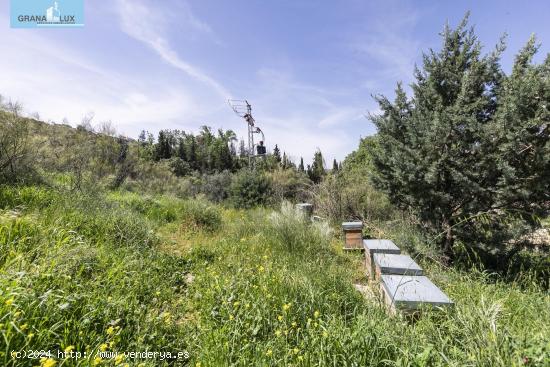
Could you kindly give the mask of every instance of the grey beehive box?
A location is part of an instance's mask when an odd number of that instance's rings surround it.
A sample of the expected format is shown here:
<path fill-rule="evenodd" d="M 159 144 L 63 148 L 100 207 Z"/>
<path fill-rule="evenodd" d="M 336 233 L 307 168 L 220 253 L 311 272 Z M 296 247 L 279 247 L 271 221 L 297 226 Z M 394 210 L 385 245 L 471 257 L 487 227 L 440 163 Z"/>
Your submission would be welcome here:
<path fill-rule="evenodd" d="M 404 275 L 419 276 L 423 275 L 423 270 L 409 255 L 399 254 L 373 253 L 373 258 L 375 270 L 375 276 L 378 280 L 382 274 Z"/>
<path fill-rule="evenodd" d="M 381 288 L 386 303 L 393 310 L 415 311 L 427 306 L 436 307 L 443 307 L 454 305 L 450 298 L 425 276 L 393 275 L 383 274 L 381 277 Z"/>
<path fill-rule="evenodd" d="M 301 212 L 308 217 L 309 217 L 312 215 L 313 211 L 313 205 L 309 203 L 298 203 L 300 204 L 296 204 L 296 209 Z"/>
<path fill-rule="evenodd" d="M 343 222 L 342 227 L 345 237 L 345 241 L 344 250 L 362 250 L 362 242 L 363 238 L 362 235 L 363 223 L 359 221 L 355 222 Z"/>
<path fill-rule="evenodd" d="M 363 244 L 365 251 L 365 266 L 371 278 L 374 276 L 375 269 L 374 264 L 374 253 L 395 254 L 400 254 L 401 252 L 399 248 L 390 240 L 384 239 L 369 239 L 367 240 L 363 240 Z"/>

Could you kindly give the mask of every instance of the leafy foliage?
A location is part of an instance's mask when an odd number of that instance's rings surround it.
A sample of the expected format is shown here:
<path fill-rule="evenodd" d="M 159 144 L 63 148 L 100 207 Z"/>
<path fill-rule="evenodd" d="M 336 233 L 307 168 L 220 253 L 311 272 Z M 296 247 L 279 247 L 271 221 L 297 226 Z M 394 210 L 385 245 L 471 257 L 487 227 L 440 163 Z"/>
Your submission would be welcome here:
<path fill-rule="evenodd" d="M 249 170 L 241 170 L 235 177 L 231 185 L 230 192 L 230 197 L 233 204 L 239 208 L 249 208 L 266 204 L 270 201 L 271 191 L 271 183 L 267 177 L 263 174 Z"/>
<path fill-rule="evenodd" d="M 491 54 L 482 57 L 481 46 L 472 29 L 467 29 L 467 16 L 456 30 L 445 27 L 442 50 L 424 54 L 423 68 L 415 71 L 416 82 L 412 86 L 414 97 L 410 100 L 399 83 L 394 103 L 382 96 L 376 97 L 384 114 L 371 117 L 378 129 L 379 149 L 375 150 L 374 163 L 377 173 L 375 184 L 388 194 L 392 202 L 415 211 L 424 223 L 440 235 L 440 244 L 446 255 L 452 257 L 456 238 L 471 246 L 482 244 L 489 251 L 505 250 L 504 244 L 510 237 L 518 235 L 518 228 L 503 218 L 511 214 L 522 219 L 523 225 L 536 225 L 535 215 L 544 215 L 548 210 L 548 193 L 541 188 L 550 186 L 548 171 L 550 165 L 547 111 L 550 83 L 548 61 L 539 66 L 530 64 L 535 49 L 533 40 L 518 54 L 512 76 L 506 76 L 499 66 L 499 56 L 504 47 L 503 40 Z M 492 218 L 480 231 L 475 219 L 482 214 L 490 214 Z"/>

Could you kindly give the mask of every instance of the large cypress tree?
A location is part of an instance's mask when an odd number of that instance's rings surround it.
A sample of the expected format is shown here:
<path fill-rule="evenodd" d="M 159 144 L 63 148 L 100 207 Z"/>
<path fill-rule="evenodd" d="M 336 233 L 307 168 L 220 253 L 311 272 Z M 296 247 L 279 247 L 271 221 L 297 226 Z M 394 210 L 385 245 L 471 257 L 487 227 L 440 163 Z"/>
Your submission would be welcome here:
<path fill-rule="evenodd" d="M 526 204 L 536 201 L 542 208 L 544 199 L 543 187 L 548 187 L 548 119 L 543 123 L 548 110 L 536 102 L 536 95 L 548 102 L 548 65 L 521 71 L 517 61 L 511 78 L 506 78 L 499 65 L 499 56 L 504 47 L 502 41 L 491 54 L 482 57 L 480 44 L 471 28 L 467 29 L 467 16 L 454 31 L 447 26 L 442 34 L 444 47 L 438 52 L 432 50 L 423 56 L 423 68 L 415 70 L 415 82 L 411 85 L 414 98 L 408 99 L 402 86 L 398 84 L 394 103 L 381 95 L 376 98 L 384 114 L 370 117 L 378 129 L 380 148 L 375 151 L 374 163 L 377 173 L 374 183 L 389 194 L 390 199 L 401 207 L 413 209 L 425 223 L 435 230 L 445 255 L 452 257 L 455 238 L 473 243 L 490 241 L 491 231 L 486 228 L 472 232 L 471 223 L 468 219 L 485 214 L 496 214 L 517 209 L 521 196 Z M 517 59 L 528 65 L 533 49 L 529 44 Z M 527 150 L 532 150 L 533 158 L 527 161 L 516 155 L 522 148 L 521 141 Z M 527 79 L 531 85 L 523 84 L 522 78 Z M 517 124 L 510 130 L 509 124 Z M 546 80 L 542 77 L 546 69 Z"/>

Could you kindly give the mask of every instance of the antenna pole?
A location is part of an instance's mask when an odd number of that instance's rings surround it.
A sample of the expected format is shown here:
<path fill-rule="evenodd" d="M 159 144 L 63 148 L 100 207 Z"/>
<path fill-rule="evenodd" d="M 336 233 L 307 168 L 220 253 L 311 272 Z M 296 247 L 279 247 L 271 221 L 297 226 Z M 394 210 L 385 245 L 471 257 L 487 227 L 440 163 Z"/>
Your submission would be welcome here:
<path fill-rule="evenodd" d="M 248 152 L 247 150 L 249 167 L 255 169 L 255 159 L 256 155 L 255 152 L 254 133 L 262 133 L 262 142 L 265 140 L 263 132 L 259 128 L 255 126 L 255 121 L 252 115 L 252 108 L 247 100 L 228 100 L 229 105 L 237 115 L 241 117 L 247 122 L 248 140 Z M 262 144 L 263 150 L 261 154 L 265 155 L 265 149 Z"/>

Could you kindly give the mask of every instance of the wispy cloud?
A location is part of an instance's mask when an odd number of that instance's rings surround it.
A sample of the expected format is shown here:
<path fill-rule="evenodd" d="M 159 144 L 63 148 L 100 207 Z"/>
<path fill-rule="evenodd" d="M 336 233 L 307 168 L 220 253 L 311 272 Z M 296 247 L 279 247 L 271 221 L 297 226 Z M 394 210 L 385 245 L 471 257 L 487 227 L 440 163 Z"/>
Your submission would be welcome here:
<path fill-rule="evenodd" d="M 178 54 L 170 45 L 166 37 L 166 30 L 165 28 L 166 20 L 171 17 L 160 7 L 155 3 L 147 3 L 136 0 L 116 0 L 117 10 L 119 17 L 121 29 L 127 34 L 133 38 L 144 43 L 153 50 L 166 62 L 190 76 L 214 89 L 218 95 L 224 99 L 230 98 L 230 94 L 224 86 L 201 70 L 182 59 Z M 193 30 L 211 33 L 211 28 L 206 24 L 194 16 L 187 4 L 182 7 L 185 19 Z"/>
<path fill-rule="evenodd" d="M 376 79 L 368 79 L 363 82 L 363 87 L 370 89 L 379 88 L 381 81 L 392 81 L 392 83 L 399 81 L 409 82 L 412 78 L 415 62 L 420 54 L 422 45 L 417 39 L 413 38 L 414 30 L 421 18 L 418 7 L 413 7 L 404 2 L 390 3 L 385 4 L 385 17 L 374 19 L 364 26 L 364 31 L 360 33 L 360 38 L 356 37 L 350 44 L 351 51 L 363 56 L 371 67 L 376 69 Z"/>

